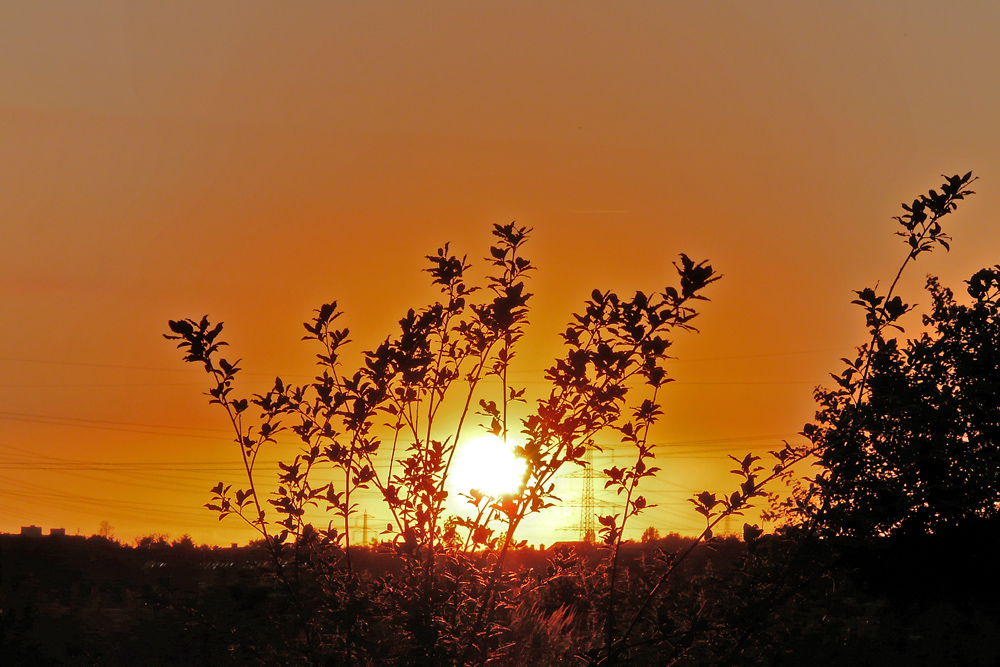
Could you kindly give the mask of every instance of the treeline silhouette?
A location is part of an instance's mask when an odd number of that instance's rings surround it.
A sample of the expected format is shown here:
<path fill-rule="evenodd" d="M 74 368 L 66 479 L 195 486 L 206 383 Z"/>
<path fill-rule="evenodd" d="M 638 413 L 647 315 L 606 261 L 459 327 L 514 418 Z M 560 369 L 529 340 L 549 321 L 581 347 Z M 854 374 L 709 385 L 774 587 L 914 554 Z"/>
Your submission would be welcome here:
<path fill-rule="evenodd" d="M 270 577 L 261 576 L 262 557 L 254 549 L 200 549 L 191 544 L 149 540 L 145 547 L 126 546 L 104 537 L 0 535 L 0 644 L 5 665 L 123 665 L 237 664 L 249 637 L 266 645 L 276 642 L 281 631 L 271 620 L 280 617 L 280 607 L 270 596 L 274 587 Z"/>
<path fill-rule="evenodd" d="M 995 519 L 952 533 L 866 540 L 851 537 L 813 541 L 805 553 L 800 543 L 794 546 L 799 569 L 786 597 L 764 599 L 781 574 L 794 539 L 768 535 L 748 543 L 731 536 L 698 546 L 674 579 L 656 619 L 666 636 L 693 637 L 680 664 L 709 664 L 718 652 L 704 650 L 713 636 L 720 645 L 727 627 L 755 628 L 755 651 L 745 650 L 739 663 L 815 665 L 993 665 L 1000 659 L 1000 598 L 994 556 L 1000 546 L 1000 525 Z M 103 537 L 30 537 L 0 534 L 0 641 L 4 665 L 78 665 L 135 666 L 310 664 L 297 648 L 295 602 L 273 575 L 265 545 L 221 549 L 151 540 L 144 546 L 123 545 Z M 596 592 L 608 549 L 589 543 L 564 543 L 545 550 L 519 549 L 512 553 L 510 573 L 518 578 L 528 603 L 510 620 L 515 643 L 495 665 L 574 665 L 573 653 L 590 641 L 586 633 L 603 615 Z M 626 543 L 621 555 L 626 587 L 640 591 L 662 566 L 694 544 L 694 538 L 671 536 Z M 362 579 L 370 583 L 402 571 L 403 560 L 391 551 L 356 547 L 356 563 Z M 699 638 L 675 623 L 681 617 L 696 621 Z M 649 656 L 632 664 L 662 664 Z"/>
<path fill-rule="evenodd" d="M 167 541 L 159 536 L 146 536 L 130 546 L 102 536 L 33 536 L 0 534 L 0 645 L 3 665 L 100 665 L 115 666 L 295 664 L 303 660 L 296 655 L 294 602 L 272 572 L 269 552 L 262 543 L 230 548 L 196 546 L 189 540 Z M 581 573 L 595 569 L 603 554 L 592 544 L 566 543 L 546 550 L 520 549 L 512 553 L 511 571 L 541 580 L 551 576 L 552 560 L 559 562 L 560 571 L 577 567 Z M 405 564 L 391 549 L 354 547 L 355 565 L 367 581 L 400 574 Z M 584 576 L 564 576 L 552 598 L 541 604 L 553 611 L 568 604 L 577 609 L 586 604 Z M 673 535 L 653 543 L 631 546 L 628 561 L 650 557 L 656 546 L 676 551 L 694 540 Z"/>

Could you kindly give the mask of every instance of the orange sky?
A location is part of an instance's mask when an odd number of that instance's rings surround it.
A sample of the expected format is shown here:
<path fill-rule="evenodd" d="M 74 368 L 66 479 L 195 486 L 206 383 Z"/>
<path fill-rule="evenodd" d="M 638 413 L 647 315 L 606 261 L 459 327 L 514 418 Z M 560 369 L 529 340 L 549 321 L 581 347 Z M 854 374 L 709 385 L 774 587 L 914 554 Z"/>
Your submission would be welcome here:
<path fill-rule="evenodd" d="M 337 298 L 360 349 L 383 339 L 406 308 L 420 306 L 434 294 L 420 273 L 422 257 L 446 241 L 476 259 L 486 252 L 491 224 L 514 220 L 535 229 L 527 253 L 536 263 L 534 312 L 519 377 L 533 383 L 558 351 L 557 331 L 593 288 L 653 291 L 674 280 L 670 262 L 681 252 L 710 261 L 726 278 L 712 287 L 696 336 L 679 336 L 664 420 L 656 436 L 663 471 L 649 493 L 660 505 L 634 524 L 687 532 L 697 525 L 688 494 L 728 487 L 726 454 L 773 449 L 812 416 L 811 391 L 864 334 L 850 291 L 891 278 L 905 251 L 890 222 L 900 203 L 939 183 L 939 174 L 976 171 L 978 193 L 949 222 L 953 252 L 922 258 L 904 286 L 904 295 L 926 304 L 919 288 L 927 271 L 956 287 L 976 269 L 1000 262 L 1000 76 L 1000 7 L 990 2 L 840 3 L 520 3 L 177 3 L 156 7 L 123 2 L 0 4 L 0 532 L 32 523 L 91 534 L 107 519 L 125 541 L 154 531 L 214 542 L 245 541 L 249 533 L 200 509 L 215 481 L 240 481 L 222 416 L 205 405 L 203 378 L 162 337 L 168 319 L 206 315 L 224 320 L 235 355 L 243 357 L 250 392 L 277 374 L 293 380 L 310 374 L 312 349 L 298 342 L 312 307 Z M 579 510 L 569 509 L 523 536 L 534 542 L 572 538 Z"/>

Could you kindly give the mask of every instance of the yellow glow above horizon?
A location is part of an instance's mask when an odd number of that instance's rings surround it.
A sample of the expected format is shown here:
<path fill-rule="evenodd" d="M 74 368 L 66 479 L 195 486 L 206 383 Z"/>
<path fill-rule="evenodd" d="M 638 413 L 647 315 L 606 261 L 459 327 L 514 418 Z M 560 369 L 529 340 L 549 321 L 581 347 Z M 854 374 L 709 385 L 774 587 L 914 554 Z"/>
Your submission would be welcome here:
<path fill-rule="evenodd" d="M 507 493 L 514 493 L 519 490 L 526 467 L 526 461 L 515 456 L 512 445 L 493 434 L 488 433 L 458 445 L 448 482 L 452 493 L 468 494 L 470 490 L 476 489 L 485 494 L 495 496 Z"/>

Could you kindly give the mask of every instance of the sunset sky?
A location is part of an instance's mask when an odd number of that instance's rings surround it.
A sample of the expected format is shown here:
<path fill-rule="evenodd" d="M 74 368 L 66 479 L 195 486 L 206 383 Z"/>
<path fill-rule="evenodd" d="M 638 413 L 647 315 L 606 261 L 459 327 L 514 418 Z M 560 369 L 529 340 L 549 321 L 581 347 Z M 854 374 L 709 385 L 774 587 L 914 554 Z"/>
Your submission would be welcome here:
<path fill-rule="evenodd" d="M 708 260 L 725 278 L 711 287 L 695 334 L 677 336 L 664 417 L 654 437 L 661 474 L 647 489 L 657 507 L 635 521 L 634 530 L 694 531 L 699 519 L 686 499 L 694 492 L 732 487 L 725 455 L 778 448 L 813 416 L 812 392 L 864 338 L 863 319 L 851 291 L 891 280 L 907 249 L 893 234 L 900 203 L 941 184 L 941 175 L 975 171 L 977 194 L 947 220 L 953 251 L 922 257 L 902 285 L 904 300 L 928 303 L 921 286 L 929 272 L 964 294 L 961 281 L 1000 258 L 1000 5 L 992 2 L 691 2 L 462 3 L 417 3 L 56 3 L 0 3 L 0 532 L 33 524 L 92 535 L 105 519 L 123 541 L 154 532 L 226 544 L 253 536 L 234 519 L 220 522 L 202 507 L 216 481 L 240 483 L 237 451 L 222 414 L 206 404 L 207 379 L 164 338 L 168 319 L 208 316 L 225 322 L 230 356 L 243 358 L 245 392 L 264 391 L 275 375 L 300 383 L 311 377 L 313 349 L 301 341 L 303 321 L 322 303 L 338 299 L 357 351 L 377 345 L 405 311 L 433 299 L 422 259 L 446 241 L 481 267 L 493 224 L 515 221 L 534 229 L 526 253 L 534 262 L 532 326 L 522 348 L 515 380 L 540 393 L 542 372 L 561 350 L 557 334 L 594 288 L 651 292 L 674 282 L 677 254 Z M 559 510 L 520 536 L 536 543 L 575 538 L 580 509 Z M 384 526 L 386 513 L 373 504 L 370 515 Z M 292 445 L 269 458 L 291 458 Z"/>

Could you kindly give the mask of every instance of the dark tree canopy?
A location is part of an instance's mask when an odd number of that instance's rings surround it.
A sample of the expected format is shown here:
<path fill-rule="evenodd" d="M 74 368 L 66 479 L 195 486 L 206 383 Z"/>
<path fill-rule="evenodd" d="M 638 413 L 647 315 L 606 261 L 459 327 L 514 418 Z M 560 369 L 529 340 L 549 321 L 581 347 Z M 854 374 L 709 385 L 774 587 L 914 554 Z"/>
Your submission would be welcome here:
<path fill-rule="evenodd" d="M 823 434 L 820 462 L 827 470 L 819 479 L 819 490 L 828 510 L 825 524 L 832 533 L 860 536 L 936 533 L 997 515 L 1000 504 L 1000 273 L 1000 266 L 980 271 L 967 282 L 972 304 L 957 303 L 953 292 L 929 277 L 927 288 L 932 297 L 932 311 L 922 319 L 927 330 L 919 337 L 901 344 L 897 339 L 876 340 L 871 352 L 867 391 L 861 402 L 842 388 L 818 391 L 817 430 Z"/>

